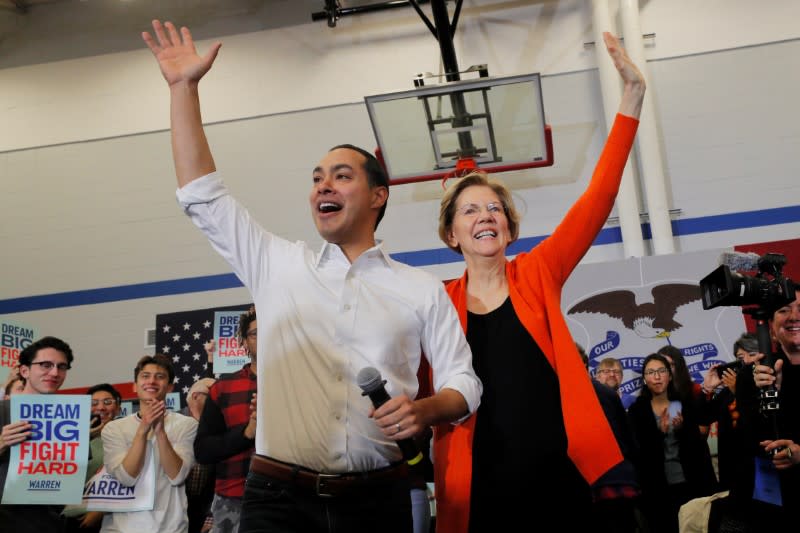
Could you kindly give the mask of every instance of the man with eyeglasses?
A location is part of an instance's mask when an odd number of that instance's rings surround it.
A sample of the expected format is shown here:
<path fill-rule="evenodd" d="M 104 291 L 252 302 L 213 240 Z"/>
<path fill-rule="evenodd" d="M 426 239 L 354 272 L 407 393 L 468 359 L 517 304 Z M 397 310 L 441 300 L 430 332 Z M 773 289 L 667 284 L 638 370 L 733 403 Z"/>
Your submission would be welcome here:
<path fill-rule="evenodd" d="M 121 394 L 111 385 L 107 383 L 102 383 L 90 387 L 87 392 L 91 397 L 90 452 L 86 475 L 86 482 L 103 466 L 103 447 L 101 432 L 107 423 L 117 418 L 121 408 Z M 89 511 L 83 506 L 67 506 L 63 512 L 67 519 L 67 533 L 77 532 L 86 533 L 91 533 L 99 531 L 103 513 L 98 511 Z"/>
<path fill-rule="evenodd" d="M 93 440 L 101 434 L 102 430 L 107 423 L 115 419 L 119 414 L 121 406 L 121 394 L 111 385 L 107 383 L 103 383 L 93 386 L 87 390 L 87 394 L 91 395 L 91 411 L 92 421 L 90 434 Z"/>
<path fill-rule="evenodd" d="M 621 362 L 613 357 L 606 357 L 598 363 L 598 366 L 595 375 L 597 381 L 609 387 L 619 394 L 619 390 L 622 382 L 623 374 L 623 370 Z"/>
<path fill-rule="evenodd" d="M 40 339 L 23 349 L 19 356 L 19 374 L 27 381 L 22 394 L 52 394 L 57 392 L 62 385 L 73 360 L 72 350 L 66 342 L 55 337 L 48 336 Z M 60 514 L 62 506 L 38 505 L 0 505 L 0 525 L 3 531 L 19 533 L 29 532 L 34 533 L 60 531 L 64 526 L 64 520 Z M 10 404 L 4 400 L 0 402 L 0 425 L 2 429 L 0 436 L 0 500 L 3 492 L 9 465 L 10 448 L 26 440 L 31 434 L 32 425 L 25 421 L 10 423 Z"/>
<path fill-rule="evenodd" d="M 618 359 L 609 356 L 600 361 L 595 372 L 595 379 L 599 382 L 614 390 L 621 400 L 624 407 L 627 410 L 637 397 L 632 394 L 624 394 L 622 387 L 624 371 L 622 364 Z"/>

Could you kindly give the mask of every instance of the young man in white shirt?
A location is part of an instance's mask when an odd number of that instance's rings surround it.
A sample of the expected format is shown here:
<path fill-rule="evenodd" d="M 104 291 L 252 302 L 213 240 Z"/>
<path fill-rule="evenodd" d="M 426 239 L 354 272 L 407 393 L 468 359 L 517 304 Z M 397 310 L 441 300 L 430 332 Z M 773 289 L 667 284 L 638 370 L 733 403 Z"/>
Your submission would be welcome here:
<path fill-rule="evenodd" d="M 410 489 L 396 441 L 410 438 L 436 423 L 460 420 L 477 410 L 482 386 L 471 366 L 471 354 L 453 307 L 440 281 L 427 273 L 392 260 L 375 238 L 375 230 L 384 212 L 389 193 L 387 176 L 372 154 L 350 145 L 340 145 L 328 152 L 312 171 L 309 204 L 317 230 L 326 242 L 318 253 L 301 242 L 292 243 L 262 229 L 228 192 L 218 174 L 201 124 L 198 83 L 216 58 L 219 42 L 203 57 L 197 54 L 188 29 L 153 21 L 154 36 L 143 34 L 170 88 L 172 142 L 181 205 L 251 292 L 259 316 L 258 357 L 258 403 L 255 448 L 244 497 L 240 533 L 255 531 L 359 531 L 408 532 L 411 527 Z M 391 399 L 374 412 L 356 383 L 356 374 L 367 366 L 380 371 Z M 423 352 L 433 368 L 434 395 L 415 400 L 418 390 L 417 371 Z"/>
<path fill-rule="evenodd" d="M 134 370 L 134 386 L 139 400 L 140 412 L 107 423 L 102 432 L 104 461 L 107 472 L 125 486 L 134 486 L 140 483 L 153 483 L 156 489 L 153 510 L 107 513 L 103 519 L 102 532 L 127 533 L 184 533 L 188 531 L 187 501 L 184 483 L 189 472 L 194 463 L 193 444 L 197 429 L 197 421 L 190 417 L 167 411 L 165 397 L 173 388 L 174 372 L 169 359 L 162 355 L 141 357 Z"/>

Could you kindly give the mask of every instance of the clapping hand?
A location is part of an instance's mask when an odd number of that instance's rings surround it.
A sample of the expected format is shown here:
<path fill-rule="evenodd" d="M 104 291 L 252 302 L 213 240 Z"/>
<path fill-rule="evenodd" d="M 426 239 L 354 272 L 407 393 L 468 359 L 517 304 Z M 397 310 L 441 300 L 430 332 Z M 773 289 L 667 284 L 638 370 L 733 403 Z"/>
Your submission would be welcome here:
<path fill-rule="evenodd" d="M 166 412 L 166 403 L 162 400 L 151 400 L 141 405 L 140 413 L 141 421 L 145 428 L 157 431 L 163 430 L 163 423 Z"/>

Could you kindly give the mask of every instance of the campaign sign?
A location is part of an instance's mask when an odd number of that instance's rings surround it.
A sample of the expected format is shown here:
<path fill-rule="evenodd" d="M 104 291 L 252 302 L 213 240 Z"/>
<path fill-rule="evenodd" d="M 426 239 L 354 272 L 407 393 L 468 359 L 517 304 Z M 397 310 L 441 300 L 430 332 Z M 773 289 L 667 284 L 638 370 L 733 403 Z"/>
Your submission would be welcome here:
<path fill-rule="evenodd" d="M 123 418 L 133 413 L 133 402 L 129 401 L 124 401 L 120 403 L 120 410 L 117 418 Z"/>
<path fill-rule="evenodd" d="M 148 449 L 143 467 L 137 483 L 131 487 L 122 484 L 106 471 L 105 465 L 86 483 L 83 494 L 83 503 L 89 511 L 116 512 L 133 512 L 153 509 L 155 493 L 155 464 L 152 458 L 151 444 L 147 443 Z"/>
<path fill-rule="evenodd" d="M 167 409 L 175 412 L 179 412 L 181 408 L 180 405 L 180 393 L 176 392 L 171 392 L 166 394 L 165 402 Z M 138 411 L 138 405 L 136 410 L 132 401 L 124 401 L 120 403 L 120 410 L 117 419 L 125 417 Z"/>
<path fill-rule="evenodd" d="M 239 318 L 241 311 L 216 311 L 214 315 L 214 329 L 215 347 L 213 365 L 213 373 L 218 374 L 230 373 L 237 371 L 250 361 L 245 347 L 240 345 L 236 337 Z"/>
<path fill-rule="evenodd" d="M 2 500 L 2 504 L 76 504 L 81 502 L 88 459 L 89 447 L 90 395 L 13 395 L 10 401 L 12 422 L 26 421 L 32 425 L 31 434 L 28 439 L 10 448 L 10 462 Z"/>
<path fill-rule="evenodd" d="M 180 394 L 177 392 L 171 392 L 167 394 L 165 400 L 166 408 L 171 411 L 178 413 L 181 409 L 180 398 Z"/>
<path fill-rule="evenodd" d="M 37 338 L 37 331 L 31 327 L 0 320 L 0 382 L 5 382 L 12 369 L 16 366 L 20 352 Z"/>

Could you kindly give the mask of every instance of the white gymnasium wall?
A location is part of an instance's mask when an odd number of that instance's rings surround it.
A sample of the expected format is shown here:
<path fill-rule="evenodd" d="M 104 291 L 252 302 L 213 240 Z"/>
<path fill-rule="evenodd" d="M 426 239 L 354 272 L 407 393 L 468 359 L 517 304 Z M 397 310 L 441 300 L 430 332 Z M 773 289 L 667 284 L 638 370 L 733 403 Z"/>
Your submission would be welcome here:
<path fill-rule="evenodd" d="M 0 268 L 0 304 L 13 299 L 230 272 L 176 206 L 168 132 L 168 94 L 148 50 L 139 50 L 0 70 L 0 236 L 7 252 Z M 375 142 L 362 100 L 364 95 L 407 89 L 417 71 L 438 71 L 438 46 L 411 9 L 384 13 L 343 19 L 335 30 L 311 23 L 226 37 L 216 65 L 201 87 L 205 120 L 217 164 L 232 189 L 266 227 L 287 238 L 319 243 L 306 204 L 311 167 L 330 146 L 346 141 L 371 148 Z M 646 49 L 651 77 L 649 97 L 655 98 L 670 193 L 681 218 L 702 221 L 702 217 L 796 205 L 798 196 L 798 113 L 800 36 L 796 27 L 800 6 L 795 0 L 774 0 L 766 7 L 744 0 L 653 0 L 642 3 L 642 31 L 656 34 Z M 455 42 L 461 67 L 486 62 L 494 76 L 542 72 L 546 117 L 554 132 L 556 164 L 551 168 L 501 175 L 513 189 L 525 215 L 521 237 L 547 235 L 586 184 L 606 134 L 592 47 L 589 5 L 579 0 L 530 1 L 465 1 Z M 132 361 L 143 352 L 143 331 L 153 325 L 156 313 L 247 302 L 244 288 L 13 313 L 5 317 L 64 338 L 74 346 L 78 360 L 66 386 L 130 380 Z M 440 183 L 393 187 L 387 216 L 378 232 L 392 253 L 442 248 L 435 231 Z M 741 243 L 797 237 L 797 222 L 776 226 L 696 233 L 676 238 L 678 250 L 689 252 Z M 613 244 L 592 248 L 585 262 L 622 260 L 622 246 Z M 455 263 L 425 267 L 443 278 L 458 275 L 464 266 Z"/>

